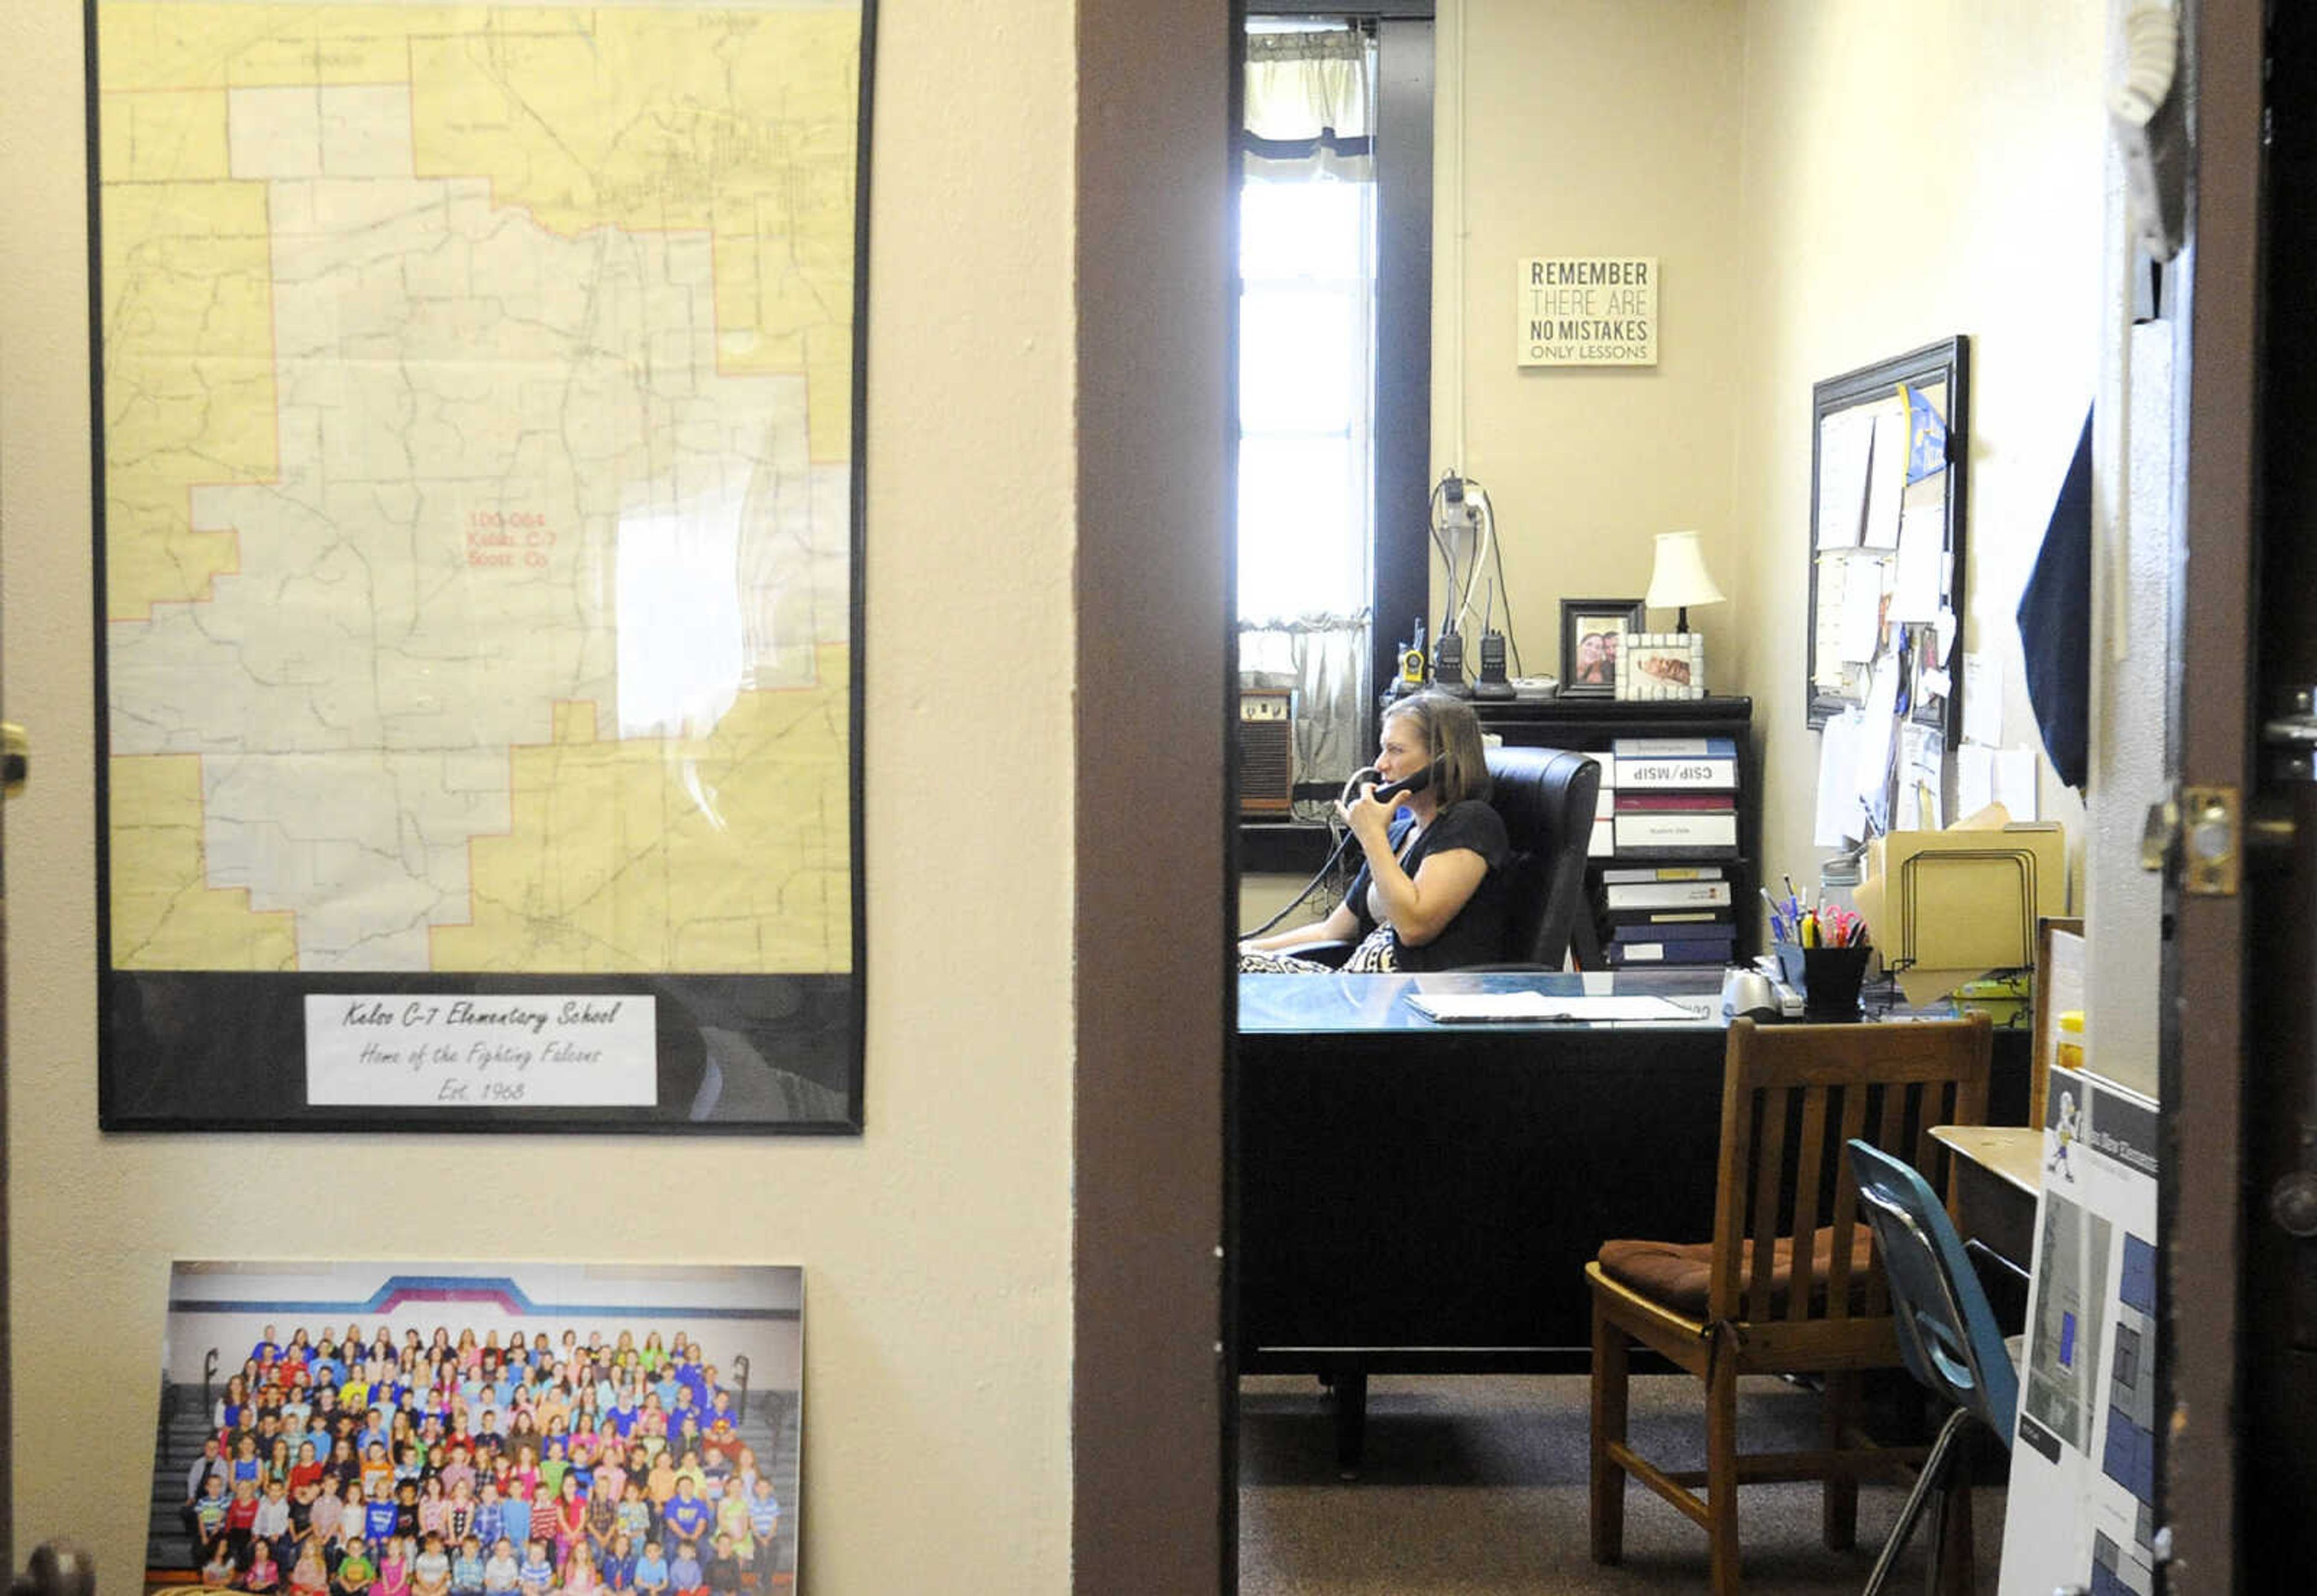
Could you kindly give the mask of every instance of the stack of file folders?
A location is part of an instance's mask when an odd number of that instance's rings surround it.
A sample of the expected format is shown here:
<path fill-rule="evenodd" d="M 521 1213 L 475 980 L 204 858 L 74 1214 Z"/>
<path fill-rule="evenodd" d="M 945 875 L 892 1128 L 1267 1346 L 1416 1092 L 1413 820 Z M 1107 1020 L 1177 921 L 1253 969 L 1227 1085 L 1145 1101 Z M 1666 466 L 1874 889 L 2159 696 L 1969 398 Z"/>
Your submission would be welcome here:
<path fill-rule="evenodd" d="M 1599 870 L 1604 942 L 1609 964 L 1721 965 L 1731 961 L 1735 946 L 1734 863 L 1739 856 L 1738 760 L 1734 740 L 1710 738 L 1615 740 L 1608 765 L 1615 794 L 1610 803 L 1614 863 L 1605 859 Z"/>

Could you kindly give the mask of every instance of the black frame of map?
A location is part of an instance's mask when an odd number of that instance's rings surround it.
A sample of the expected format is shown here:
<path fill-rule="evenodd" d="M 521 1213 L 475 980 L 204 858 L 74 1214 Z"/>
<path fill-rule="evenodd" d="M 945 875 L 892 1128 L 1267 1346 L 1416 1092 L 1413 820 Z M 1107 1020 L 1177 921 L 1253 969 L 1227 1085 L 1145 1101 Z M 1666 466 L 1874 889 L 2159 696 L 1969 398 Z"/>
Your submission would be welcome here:
<path fill-rule="evenodd" d="M 871 139 L 876 0 L 860 0 L 852 213 L 849 455 L 845 466 L 849 567 L 843 578 L 848 661 L 845 762 L 850 969 L 833 973 L 493 973 L 114 967 L 112 666 L 108 600 L 107 292 L 100 161 L 107 148 L 99 56 L 101 0 L 83 0 L 86 53 L 97 759 L 96 782 L 100 1127 L 112 1132 L 413 1130 L 486 1133 L 527 1132 L 854 1134 L 863 1130 L 866 934 L 863 838 L 864 466 Z M 651 1100 L 534 1102 L 475 1094 L 426 1103 L 311 1100 L 308 1025 L 311 1000 L 325 1000 L 350 1024 L 393 1025 L 423 1009 L 512 1019 L 518 1030 L 543 1013 L 554 1036 L 555 1007 L 577 997 L 587 1011 L 629 1009 L 630 1084 Z"/>

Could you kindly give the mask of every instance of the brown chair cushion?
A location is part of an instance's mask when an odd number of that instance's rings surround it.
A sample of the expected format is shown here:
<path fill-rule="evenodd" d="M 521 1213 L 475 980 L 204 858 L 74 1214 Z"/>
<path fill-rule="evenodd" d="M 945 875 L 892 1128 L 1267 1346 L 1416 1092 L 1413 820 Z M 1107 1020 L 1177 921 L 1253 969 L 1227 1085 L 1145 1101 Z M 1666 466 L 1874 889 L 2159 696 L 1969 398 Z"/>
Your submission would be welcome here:
<path fill-rule="evenodd" d="M 1604 1275 L 1686 1318 L 1703 1319 L 1707 1311 L 1713 1255 L 1711 1242 L 1685 1243 L 1626 1239 L 1606 1241 L 1597 1258 Z M 1774 1243 L 1771 1305 L 1750 1307 L 1757 1316 L 1784 1314 L 1793 1273 L 1792 1242 L 1783 1237 Z M 1812 1308 L 1823 1304 L 1826 1278 L 1834 1259 L 1834 1229 L 1830 1226 L 1814 1231 L 1812 1241 Z M 1865 1285 L 1872 1261 L 1872 1231 L 1866 1224 L 1854 1224 L 1851 1254 L 1853 1309 L 1863 1305 Z M 1751 1275 L 1752 1243 L 1745 1244 L 1740 1269 L 1741 1290 Z"/>

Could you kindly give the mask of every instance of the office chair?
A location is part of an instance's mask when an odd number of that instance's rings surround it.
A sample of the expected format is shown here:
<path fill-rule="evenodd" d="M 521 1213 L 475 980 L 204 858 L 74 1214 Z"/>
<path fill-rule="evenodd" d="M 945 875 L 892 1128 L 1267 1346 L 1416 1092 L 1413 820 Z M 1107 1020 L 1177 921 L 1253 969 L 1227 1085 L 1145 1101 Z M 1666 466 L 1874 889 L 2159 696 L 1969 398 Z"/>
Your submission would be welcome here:
<path fill-rule="evenodd" d="M 1600 781 L 1600 766 L 1588 754 L 1546 748 L 1498 747 L 1485 750 L 1491 787 L 1487 798 L 1504 822 L 1512 851 L 1493 890 L 1506 905 L 1506 933 L 1498 958 L 1474 969 L 1561 969 L 1573 945 L 1582 968 L 1600 967 L 1600 949 L 1587 896 L 1586 866 Z M 1313 942 L 1283 950 L 1296 956 L 1339 967 L 1353 949 L 1346 942 Z"/>
<path fill-rule="evenodd" d="M 1935 1489 L 1944 1488 L 1931 1544 L 1941 1547 L 1947 1511 L 1968 1507 L 1964 1430 L 1974 1419 L 1994 1431 L 2008 1448 L 2012 1445 L 2017 1403 L 2017 1374 L 1994 1315 L 1944 1206 L 1915 1168 L 1860 1139 L 1847 1143 L 1847 1158 L 1859 1188 L 1862 1214 L 1873 1229 L 1891 1292 L 1902 1358 L 1918 1381 L 1956 1405 L 1942 1428 L 1865 1587 L 1865 1596 L 1877 1596 Z"/>
<path fill-rule="evenodd" d="M 1506 747 L 1488 749 L 1486 758 L 1491 781 L 1490 802 L 1504 821 L 1515 854 L 1506 871 L 1507 961 L 1553 970 L 1561 968 L 1573 943 L 1584 967 L 1600 965 L 1597 938 L 1587 897 L 1586 869 L 1600 781 L 1600 765 L 1588 754 L 1548 748 Z"/>

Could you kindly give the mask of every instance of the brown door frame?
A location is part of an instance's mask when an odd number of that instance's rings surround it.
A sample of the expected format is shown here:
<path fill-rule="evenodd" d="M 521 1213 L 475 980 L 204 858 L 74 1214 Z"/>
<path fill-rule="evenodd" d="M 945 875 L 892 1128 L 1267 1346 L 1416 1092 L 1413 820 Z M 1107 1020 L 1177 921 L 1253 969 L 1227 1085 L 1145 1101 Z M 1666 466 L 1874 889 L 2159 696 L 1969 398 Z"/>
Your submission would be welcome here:
<path fill-rule="evenodd" d="M 1081 0 L 1078 9 L 1077 310 L 1078 533 L 1077 578 L 1075 1296 L 1072 1410 L 1073 1590 L 1093 1596 L 1180 1596 L 1235 1583 L 1221 1276 L 1225 1070 L 1230 1032 L 1228 673 L 1229 164 L 1236 10 L 1227 0 Z"/>
<path fill-rule="evenodd" d="M 2176 440 L 2183 561 L 2176 561 L 2171 767 L 2183 785 L 2253 789 L 2250 689 L 2259 345 L 2263 26 L 2260 0 L 2196 0 L 2190 7 L 2190 123 L 2196 149 L 2189 249 L 2181 275 L 2187 309 L 2176 369 L 2187 374 L 2184 434 Z M 2214 1593 L 2241 1589 L 2239 1400 L 2242 1309 L 2245 920 L 2241 898 L 2181 894 L 2176 868 L 2167 884 L 2172 929 L 2165 945 L 2161 1108 L 2168 1133 L 2159 1221 L 2165 1266 L 2160 1369 L 2167 1422 L 2160 1430 L 2159 1512 L 2173 1536 L 2165 1588 Z"/>

